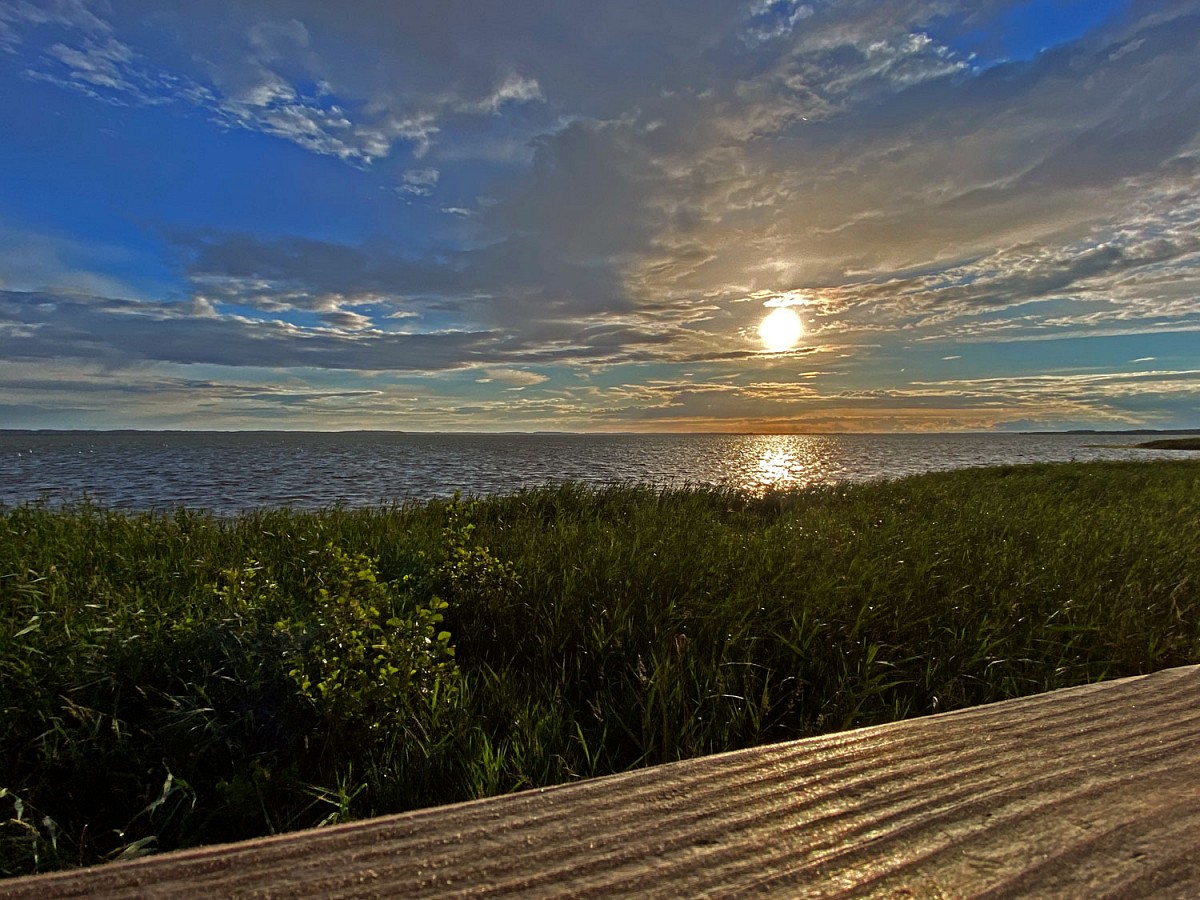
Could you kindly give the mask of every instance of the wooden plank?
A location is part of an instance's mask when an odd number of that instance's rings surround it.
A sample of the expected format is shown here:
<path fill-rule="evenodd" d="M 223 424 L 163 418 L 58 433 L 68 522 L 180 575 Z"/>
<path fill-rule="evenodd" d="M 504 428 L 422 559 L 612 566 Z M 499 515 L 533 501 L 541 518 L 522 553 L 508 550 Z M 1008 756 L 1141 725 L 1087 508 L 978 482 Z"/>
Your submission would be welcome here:
<path fill-rule="evenodd" d="M 441 897 L 470 895 L 671 897 L 713 895 L 981 897 L 1200 897 L 1200 667 L 1188 667 L 920 719 L 698 759 L 570 785 L 236 844 L 201 848 L 103 867 L 0 882 L 0 896 L 11 898 L 253 896 L 258 897 Z"/>

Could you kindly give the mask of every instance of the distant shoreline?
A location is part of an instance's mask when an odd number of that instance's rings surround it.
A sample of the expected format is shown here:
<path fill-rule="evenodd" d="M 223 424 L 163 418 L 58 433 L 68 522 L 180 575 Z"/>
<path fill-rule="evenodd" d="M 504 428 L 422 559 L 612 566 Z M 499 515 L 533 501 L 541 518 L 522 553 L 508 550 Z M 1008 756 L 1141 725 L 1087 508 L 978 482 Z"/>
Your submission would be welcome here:
<path fill-rule="evenodd" d="M 1082 434 L 1142 435 L 1200 435 L 1200 428 L 1189 428 L 1187 429 L 1142 429 L 1120 430 L 1095 430 L 1081 429 L 1058 432 L 1022 432 L 1029 434 L 1043 433 Z"/>
<path fill-rule="evenodd" d="M 989 435 L 1001 436 L 1024 435 L 1122 435 L 1131 436 L 1166 435 L 1200 435 L 1199 427 L 1176 429 L 1137 429 L 1115 430 L 1080 429 L 1033 431 L 937 431 L 883 432 L 816 431 L 810 432 L 708 431 L 565 431 L 545 430 L 523 431 L 426 431 L 375 429 L 310 430 L 304 429 L 149 429 L 115 428 L 106 429 L 0 428 L 0 435 L 206 435 L 353 435 L 357 434 L 423 436 L 511 436 L 516 435 L 539 436 L 680 436 L 685 435 L 710 436 L 792 436 L 799 437 L 876 436 Z"/>
<path fill-rule="evenodd" d="M 1194 437 L 1190 438 L 1182 438 L 1158 440 L 1144 442 L 1136 445 L 1137 447 L 1146 449 L 1191 451 L 1200 450 L 1200 437 Z"/>

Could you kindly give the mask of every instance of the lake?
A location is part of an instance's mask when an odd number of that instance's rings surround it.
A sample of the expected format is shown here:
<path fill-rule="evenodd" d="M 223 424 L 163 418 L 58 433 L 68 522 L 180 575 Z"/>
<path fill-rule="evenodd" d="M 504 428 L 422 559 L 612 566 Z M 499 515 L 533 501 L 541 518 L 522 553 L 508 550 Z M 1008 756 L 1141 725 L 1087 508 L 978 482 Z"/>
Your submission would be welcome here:
<path fill-rule="evenodd" d="M 451 495 L 456 489 L 468 494 L 487 494 L 569 480 L 591 483 L 638 482 L 665 486 L 730 485 L 753 491 L 850 480 L 859 481 L 964 467 L 1052 461 L 1178 458 L 1200 454 L 1135 449 L 1147 436 L 1077 434 L 701 435 L 464 434 L 240 432 L 0 432 L 0 503 L 11 505 L 40 500 L 56 504 L 87 497 L 106 506 L 138 509 L 189 506 L 225 514 L 252 507 L 287 506 L 310 508 L 336 505 L 360 506 Z"/>

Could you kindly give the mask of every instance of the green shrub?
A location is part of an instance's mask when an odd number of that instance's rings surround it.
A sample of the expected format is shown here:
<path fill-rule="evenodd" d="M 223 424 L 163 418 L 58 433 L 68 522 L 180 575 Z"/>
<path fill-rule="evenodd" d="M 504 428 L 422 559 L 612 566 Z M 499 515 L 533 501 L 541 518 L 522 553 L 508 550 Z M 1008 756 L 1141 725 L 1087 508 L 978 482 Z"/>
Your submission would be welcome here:
<path fill-rule="evenodd" d="M 352 736 L 404 727 L 408 718 L 425 715 L 438 706 L 452 707 L 460 690 L 460 674 L 455 663 L 450 633 L 440 627 L 448 604 L 436 596 L 422 604 L 414 597 L 407 578 L 392 584 L 379 579 L 376 561 L 363 554 L 350 554 L 331 544 L 326 549 L 327 564 L 321 568 L 324 584 L 319 588 L 310 621 L 280 620 L 278 630 L 298 637 L 305 650 L 288 674 L 331 731 Z"/>

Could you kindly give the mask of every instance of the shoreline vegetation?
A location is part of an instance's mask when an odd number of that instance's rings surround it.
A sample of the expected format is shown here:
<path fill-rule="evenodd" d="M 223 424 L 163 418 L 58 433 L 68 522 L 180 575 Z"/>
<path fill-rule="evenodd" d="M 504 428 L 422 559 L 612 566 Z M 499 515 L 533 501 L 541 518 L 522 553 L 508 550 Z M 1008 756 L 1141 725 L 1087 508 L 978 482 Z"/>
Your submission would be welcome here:
<path fill-rule="evenodd" d="M 942 472 L 883 482 L 823 486 L 756 497 L 720 489 L 554 486 L 507 495 L 370 509 L 262 510 L 227 519 L 187 510 L 138 514 L 89 505 L 0 507 L 0 875 L 12 876 L 284 831 L 557 783 L 759 744 L 933 713 L 1200 661 L 1200 462 L 1186 459 L 1124 463 L 1061 463 Z"/>
<path fill-rule="evenodd" d="M 1146 449 L 1189 450 L 1200 450 L 1200 437 L 1191 437 L 1189 438 L 1163 439 L 1150 441 L 1137 444 L 1137 447 Z"/>

